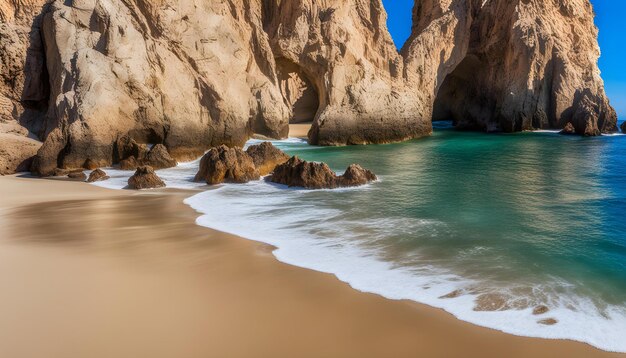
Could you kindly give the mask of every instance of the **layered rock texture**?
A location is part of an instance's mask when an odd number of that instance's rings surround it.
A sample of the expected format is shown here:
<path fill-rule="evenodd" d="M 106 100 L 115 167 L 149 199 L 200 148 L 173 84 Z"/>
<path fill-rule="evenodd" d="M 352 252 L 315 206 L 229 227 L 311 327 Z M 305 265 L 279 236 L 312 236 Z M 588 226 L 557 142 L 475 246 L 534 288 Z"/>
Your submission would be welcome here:
<path fill-rule="evenodd" d="M 453 119 L 458 127 L 494 131 L 517 131 L 538 128 L 564 128 L 569 122 L 578 134 L 595 135 L 616 130 L 616 116 L 606 97 L 597 65 L 599 51 L 590 0 L 416 0 L 411 38 L 398 53 L 386 28 L 386 14 L 380 0 L 217 0 L 213 1 L 169 0 L 8 0 L 0 3 L 0 121 L 25 127 L 27 134 L 44 142 L 31 167 L 36 174 L 51 175 L 59 168 L 96 167 L 107 166 L 129 158 L 121 158 L 117 144 L 125 137 L 140 145 L 162 144 L 174 161 L 196 158 L 215 145 L 241 146 L 254 132 L 279 139 L 288 135 L 288 123 L 313 121 L 309 142 L 324 145 L 386 143 L 431 134 L 433 119 Z"/>

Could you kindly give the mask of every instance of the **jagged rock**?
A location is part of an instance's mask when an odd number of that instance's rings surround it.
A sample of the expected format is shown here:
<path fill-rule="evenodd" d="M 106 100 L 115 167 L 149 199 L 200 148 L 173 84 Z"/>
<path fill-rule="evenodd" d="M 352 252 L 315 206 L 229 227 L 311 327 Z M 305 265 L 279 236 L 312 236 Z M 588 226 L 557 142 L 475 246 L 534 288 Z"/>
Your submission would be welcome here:
<path fill-rule="evenodd" d="M 87 180 L 87 182 L 91 183 L 100 181 L 104 181 L 110 179 L 110 177 L 104 171 L 100 169 L 96 169 L 90 173 L 89 177 Z"/>
<path fill-rule="evenodd" d="M 375 174 L 369 170 L 363 168 L 357 164 L 351 164 L 347 169 L 343 175 L 339 179 L 339 186 L 348 187 L 362 186 L 371 182 L 377 180 L 377 178 Z"/>
<path fill-rule="evenodd" d="M 626 122 L 623 122 L 621 125 L 621 129 L 622 133 L 626 133 Z"/>
<path fill-rule="evenodd" d="M 250 181 L 259 179 L 260 175 L 254 164 L 253 159 L 245 152 L 239 148 L 230 148 L 224 145 L 219 147 L 213 148 L 207 152 L 201 160 L 199 170 L 195 177 L 195 181 L 206 181 L 208 185 L 213 185 L 223 183 L 245 183 Z"/>
<path fill-rule="evenodd" d="M 342 176 L 337 176 L 330 168 L 327 164 L 323 163 L 308 162 L 294 156 L 285 163 L 276 167 L 270 179 L 272 182 L 289 186 L 290 187 L 302 187 L 308 189 L 332 189 L 340 187 L 350 187 L 363 185 L 376 180 L 376 176 L 370 171 L 366 170 L 355 164 L 351 165 Z"/>
<path fill-rule="evenodd" d="M 135 170 L 141 166 L 141 163 L 133 156 L 132 156 L 120 161 L 119 166 L 121 170 Z"/>
<path fill-rule="evenodd" d="M 171 157 L 166 147 L 162 144 L 158 144 L 153 146 L 146 156 L 144 164 L 152 167 L 157 170 L 162 169 L 174 167 L 178 164 L 176 160 Z"/>
<path fill-rule="evenodd" d="M 571 122 L 568 122 L 565 127 L 561 130 L 560 134 L 567 135 L 572 135 L 576 134 L 576 130 L 574 126 Z"/>
<path fill-rule="evenodd" d="M 14 174 L 20 172 L 29 171 L 32 161 L 41 146 L 40 142 L 21 136 L 10 134 L 0 134 L 0 175 L 5 175 Z"/>
<path fill-rule="evenodd" d="M 81 170 L 79 171 L 73 171 L 68 174 L 67 177 L 72 180 L 77 181 L 83 181 L 87 180 L 87 175 Z"/>
<path fill-rule="evenodd" d="M 148 189 L 161 188 L 167 186 L 158 176 L 155 172 L 153 168 L 149 166 L 143 166 L 138 168 L 133 176 L 129 178 L 128 183 L 128 188 L 137 190 L 144 189 Z"/>
<path fill-rule="evenodd" d="M 260 175 L 264 176 L 272 173 L 274 169 L 277 166 L 286 162 L 291 158 L 282 151 L 274 146 L 269 142 L 264 142 L 258 145 L 254 145 L 249 147 L 246 152 L 252 159 Z"/>

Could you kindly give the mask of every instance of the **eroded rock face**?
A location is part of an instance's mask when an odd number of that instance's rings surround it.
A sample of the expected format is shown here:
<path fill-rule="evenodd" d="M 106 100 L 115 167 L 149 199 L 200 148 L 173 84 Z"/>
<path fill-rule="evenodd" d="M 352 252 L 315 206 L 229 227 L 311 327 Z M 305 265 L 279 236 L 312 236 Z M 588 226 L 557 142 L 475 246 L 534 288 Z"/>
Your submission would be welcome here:
<path fill-rule="evenodd" d="M 58 1 L 51 2 L 43 18 L 43 30 L 50 87 L 50 102 L 42 136 L 46 142 L 36 161 L 35 172 L 45 175 L 60 161 L 62 167 L 76 167 L 89 157 L 101 166 L 110 165 L 114 162 L 114 143 L 119 136 L 128 135 L 139 143 L 162 143 L 169 149 L 173 158 L 180 160 L 196 158 L 211 146 L 222 144 L 241 147 L 253 130 L 272 137 L 286 137 L 289 112 L 278 87 L 274 60 L 265 34 L 262 29 L 260 2 L 251 0 L 237 1 L 230 0 L 197 2 L 183 1 L 108 0 L 104 2 L 92 0 Z"/>
<path fill-rule="evenodd" d="M 158 177 L 153 168 L 148 166 L 143 166 L 138 168 L 133 176 L 129 178 L 128 183 L 128 188 L 136 190 L 162 188 L 167 185 Z"/>
<path fill-rule="evenodd" d="M 223 183 L 245 183 L 254 180 L 258 180 L 260 176 L 259 172 L 256 168 L 253 159 L 245 152 L 239 148 L 231 148 L 224 145 L 209 150 L 201 160 L 199 171 L 195 177 L 195 181 L 206 181 L 207 184 L 212 185 Z"/>
<path fill-rule="evenodd" d="M 606 97 L 597 64 L 599 51 L 590 0 L 427 0 L 416 2 L 412 35 L 399 54 L 386 28 L 386 14 L 380 0 L 227 0 L 195 2 L 188 0 L 7 0 L 0 5 L 0 122 L 12 121 L 44 141 L 32 166 L 35 173 L 48 176 L 57 168 L 80 168 L 88 158 L 100 168 L 128 158 L 120 157 L 119 138 L 127 138 L 140 144 L 163 144 L 176 161 L 196 158 L 216 145 L 241 146 L 253 132 L 280 139 L 288 134 L 288 123 L 315 119 L 309 140 L 314 144 L 330 145 L 384 143 L 428 135 L 432 130 L 431 119 L 453 119 L 458 127 L 492 131 L 516 131 L 537 128 L 561 129 L 570 121 L 579 135 L 595 135 L 616 130 L 616 116 Z"/>
<path fill-rule="evenodd" d="M 270 179 L 272 182 L 289 186 L 290 187 L 300 187 L 308 189 L 334 189 L 340 187 L 351 187 L 364 185 L 377 179 L 373 173 L 355 164 L 351 165 L 342 176 L 337 176 L 330 168 L 327 164 L 323 163 L 308 162 L 294 156 L 285 163 L 276 167 Z"/>
<path fill-rule="evenodd" d="M 259 145 L 254 145 L 249 147 L 246 152 L 252 159 L 256 168 L 261 176 L 264 176 L 272 173 L 277 166 L 286 162 L 291 158 L 282 151 L 274 146 L 269 142 L 264 142 Z"/>
<path fill-rule="evenodd" d="M 428 135 L 431 131 L 430 118 L 422 116 L 423 104 L 416 89 L 407 85 L 403 59 L 398 53 L 386 26 L 387 15 L 380 0 L 333 0 L 329 1 L 303 0 L 292 1 L 264 0 L 264 24 L 278 64 L 279 78 L 300 77 L 302 82 L 311 84 L 303 93 L 317 92 L 319 105 L 309 140 L 312 144 L 333 145 L 379 143 L 398 141 Z M 301 96 L 302 100 L 311 103 L 310 96 Z M 283 92 L 287 92 L 285 83 L 281 82 Z M 290 103 L 297 103 L 293 98 L 289 98 Z"/>
<path fill-rule="evenodd" d="M 588 0 L 574 0 L 484 1 L 458 0 L 445 7 L 436 4 L 431 10 L 421 10 L 417 6 L 414 15 L 419 23 L 427 27 L 422 31 L 420 26 L 414 28 L 412 38 L 402 52 L 407 56 L 409 72 L 416 67 L 413 62 L 421 63 L 420 46 L 425 40 L 423 34 L 444 19 L 457 29 L 453 41 L 452 54 L 436 74 L 432 93 L 436 95 L 433 119 L 453 119 L 458 127 L 491 131 L 509 132 L 533 129 L 561 129 L 570 121 L 579 135 L 598 135 L 616 130 L 616 114 L 607 99 L 597 63 L 599 50 L 592 6 Z"/>

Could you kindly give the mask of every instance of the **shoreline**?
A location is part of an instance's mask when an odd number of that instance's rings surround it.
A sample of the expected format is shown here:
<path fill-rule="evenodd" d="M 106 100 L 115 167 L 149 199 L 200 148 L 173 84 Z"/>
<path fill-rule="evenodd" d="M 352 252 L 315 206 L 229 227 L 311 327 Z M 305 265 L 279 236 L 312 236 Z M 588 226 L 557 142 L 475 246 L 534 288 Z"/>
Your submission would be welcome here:
<path fill-rule="evenodd" d="M 343 357 L 384 356 L 479 356 L 483 357 L 520 356 L 622 357 L 626 355 L 603 352 L 584 343 L 514 336 L 461 321 L 445 311 L 410 301 L 395 301 L 355 290 L 334 276 L 282 263 L 274 257 L 270 246 L 196 225 L 197 213 L 182 202 L 191 191 L 160 191 L 136 192 L 105 189 L 90 184 L 9 176 L 0 178 L 0 222 L 4 239 L 0 244 L 0 255 L 17 257 L 21 260 L 0 259 L 4 279 L 1 289 L 15 299 L 15 305 L 2 305 L 0 316 L 31 321 L 54 310 L 52 303 L 33 300 L 34 307 L 21 307 L 19 301 L 25 296 L 18 284 L 53 295 L 57 303 L 76 296 L 74 285 L 78 281 L 97 291 L 115 292 L 114 287 L 132 287 L 128 297 L 120 290 L 117 305 L 108 309 L 115 318 L 102 327 L 97 324 L 105 317 L 90 318 L 93 311 L 108 304 L 107 296 L 94 298 L 62 312 L 84 330 L 65 329 L 58 316 L 37 323 L 54 330 L 55 343 L 40 337 L 40 348 L 25 344 L 28 337 L 17 337 L 0 348 L 7 356 L 23 356 L 19 349 L 39 349 L 69 357 L 102 352 L 103 356 L 130 356 L 134 355 L 171 356 L 168 352 L 189 352 L 188 356 L 294 356 L 339 356 Z M 169 330 L 153 329 L 151 314 L 169 310 L 174 314 L 165 321 L 177 331 L 175 339 L 168 339 Z M 15 330 L 14 322 L 8 319 L 0 324 L 2 337 L 28 336 L 28 330 Z M 131 303 L 138 297 L 159 297 L 159 293 L 171 297 L 163 302 L 141 307 Z M 35 237 L 53 232 L 53 245 L 38 240 L 16 243 L 14 237 Z M 45 281 L 36 275 L 7 280 L 11 273 L 22 271 L 49 275 Z M 42 289 L 49 277 L 60 285 Z M 79 212 L 86 225 L 72 225 Z M 81 343 L 74 347 L 64 347 L 70 338 Z M 93 282 L 101 275 L 112 275 L 111 279 Z M 125 339 L 121 333 L 135 335 L 135 340 Z M 124 311 L 136 320 L 116 315 Z M 55 265 L 39 267 L 39 263 L 48 261 Z M 76 272 L 79 267 L 79 279 L 67 274 Z M 117 236 L 112 245 L 109 237 Z M 109 269 L 100 272 L 102 264 Z M 89 337 L 98 331 L 98 338 Z"/>

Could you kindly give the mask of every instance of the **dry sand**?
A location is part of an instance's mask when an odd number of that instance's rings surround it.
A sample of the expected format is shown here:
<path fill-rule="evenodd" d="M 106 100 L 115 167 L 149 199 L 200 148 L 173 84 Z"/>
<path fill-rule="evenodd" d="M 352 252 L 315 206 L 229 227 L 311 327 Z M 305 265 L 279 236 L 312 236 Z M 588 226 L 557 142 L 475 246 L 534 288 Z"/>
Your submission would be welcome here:
<path fill-rule="evenodd" d="M 289 136 L 291 137 L 307 139 L 308 137 L 308 133 L 311 127 L 312 123 L 303 123 L 299 124 L 290 124 L 289 127 Z"/>
<path fill-rule="evenodd" d="M 22 358 L 175 357 L 456 357 L 625 357 L 603 352 L 581 343 L 515 337 L 462 322 L 442 311 L 406 301 L 394 301 L 356 291 L 332 276 L 282 264 L 273 258 L 270 247 L 193 225 L 196 214 L 181 202 L 186 193 L 167 191 L 138 193 L 106 190 L 85 184 L 0 176 L 0 357 Z"/>

